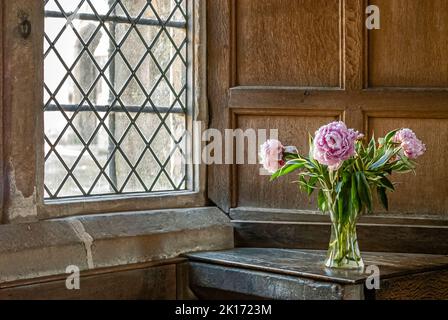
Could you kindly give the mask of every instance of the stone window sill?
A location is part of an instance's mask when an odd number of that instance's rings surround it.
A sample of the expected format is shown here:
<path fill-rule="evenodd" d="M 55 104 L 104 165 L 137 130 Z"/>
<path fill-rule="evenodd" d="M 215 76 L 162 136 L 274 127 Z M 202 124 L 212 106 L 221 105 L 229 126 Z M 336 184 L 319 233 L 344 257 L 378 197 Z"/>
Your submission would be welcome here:
<path fill-rule="evenodd" d="M 175 258 L 184 253 L 191 252 L 228 249 L 234 247 L 233 236 L 233 229 L 227 216 L 215 207 L 156 211 L 83 216 L 24 224 L 0 225 L 0 287 L 13 282 L 54 276 L 65 274 L 67 266 L 73 265 L 84 271 L 157 261 Z"/>

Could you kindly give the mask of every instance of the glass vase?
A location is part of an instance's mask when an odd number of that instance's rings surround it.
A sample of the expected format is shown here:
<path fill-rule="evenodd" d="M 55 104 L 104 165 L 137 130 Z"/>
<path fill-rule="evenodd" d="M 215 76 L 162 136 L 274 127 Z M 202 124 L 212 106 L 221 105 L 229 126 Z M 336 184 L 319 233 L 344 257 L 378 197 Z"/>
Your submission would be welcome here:
<path fill-rule="evenodd" d="M 332 223 L 331 228 L 331 237 L 328 251 L 325 266 L 329 268 L 348 269 L 360 269 L 364 268 L 364 263 L 359 250 L 356 228 L 357 217 L 351 217 L 341 220 L 335 214 L 331 214 Z"/>

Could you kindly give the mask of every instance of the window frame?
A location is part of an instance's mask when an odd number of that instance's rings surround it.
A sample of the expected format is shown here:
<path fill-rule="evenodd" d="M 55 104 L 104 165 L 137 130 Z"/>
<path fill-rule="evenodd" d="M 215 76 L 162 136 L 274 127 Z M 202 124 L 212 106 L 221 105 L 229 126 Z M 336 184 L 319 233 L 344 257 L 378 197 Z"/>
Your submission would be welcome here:
<path fill-rule="evenodd" d="M 28 84 L 19 82 L 10 83 L 16 93 L 21 90 L 32 91 L 29 95 L 28 101 L 32 101 L 32 106 L 26 108 L 27 115 L 35 121 L 35 136 L 33 140 L 34 147 L 26 136 L 15 136 L 21 143 L 29 145 L 36 153 L 35 169 L 25 173 L 25 180 L 34 187 L 32 205 L 22 206 L 18 204 L 11 203 L 11 208 L 4 213 L 6 221 L 13 220 L 18 216 L 25 217 L 27 221 L 64 217 L 69 216 L 117 212 L 196 207 L 203 207 L 207 204 L 206 191 L 206 167 L 202 164 L 190 164 L 188 168 L 192 172 L 187 187 L 187 191 L 162 192 L 129 194 L 55 200 L 44 200 L 44 172 L 45 168 L 44 151 L 44 113 L 42 107 L 42 99 L 34 101 L 43 95 L 44 88 L 43 71 L 44 67 L 43 52 L 44 26 L 44 8 L 43 1 L 34 1 L 18 0 L 16 4 L 6 6 L 5 14 L 11 13 L 16 18 L 18 12 L 29 12 L 32 29 L 32 35 L 26 39 L 19 39 L 17 32 L 10 39 L 10 43 L 4 43 L 17 56 L 21 53 L 15 49 L 16 42 L 23 44 L 26 52 L 22 59 L 28 59 L 34 62 L 40 61 L 36 67 L 37 71 L 35 78 L 38 84 L 30 88 Z M 187 35 L 189 43 L 187 57 L 187 83 L 188 89 L 187 102 L 190 107 L 187 115 L 188 131 L 192 132 L 193 121 L 198 121 L 202 123 L 202 129 L 205 130 L 208 122 L 206 91 L 206 33 L 205 28 L 206 0 L 187 0 L 189 16 L 187 23 Z M 13 74 L 15 70 L 26 71 L 27 63 L 21 65 L 6 60 L 13 59 L 5 54 L 5 63 Z M 10 170 L 17 172 L 22 169 L 17 165 L 4 171 L 7 178 Z M 192 150 L 187 150 L 193 154 L 202 145 L 196 145 L 193 138 Z M 20 123 L 20 119 L 12 119 L 9 131 L 14 131 L 13 123 Z M 4 27 L 5 32 L 16 30 L 16 26 Z M 4 187 L 11 190 L 14 181 L 9 181 Z M 10 108 L 18 108 L 17 103 L 11 102 Z M 7 193 L 5 202 L 14 195 Z"/>

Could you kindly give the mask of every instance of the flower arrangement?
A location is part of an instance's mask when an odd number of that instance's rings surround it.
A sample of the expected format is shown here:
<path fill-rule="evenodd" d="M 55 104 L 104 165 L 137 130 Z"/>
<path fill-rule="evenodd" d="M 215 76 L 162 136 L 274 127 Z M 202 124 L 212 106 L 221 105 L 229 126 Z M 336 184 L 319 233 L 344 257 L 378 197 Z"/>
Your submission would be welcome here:
<path fill-rule="evenodd" d="M 298 175 L 297 183 L 302 191 L 311 196 L 314 191 L 318 192 L 318 206 L 321 211 L 330 215 L 332 223 L 330 244 L 325 265 L 331 268 L 345 268 L 352 269 L 363 268 L 364 264 L 359 250 L 356 232 L 356 224 L 362 213 L 373 211 L 373 194 L 376 190 L 378 197 L 385 209 L 389 209 L 387 193 L 395 190 L 394 184 L 389 179 L 394 172 L 399 173 L 415 172 L 416 164 L 415 160 L 424 154 L 427 149 L 411 129 L 400 129 L 391 131 L 383 138 L 376 140 L 374 136 L 368 144 L 364 143 L 364 135 L 352 129 L 347 128 L 345 122 L 334 122 L 320 128 L 309 140 L 310 149 L 308 155 L 300 154 L 296 147 L 284 147 L 278 140 L 269 140 L 261 146 L 261 161 L 265 169 L 272 174 L 271 181 L 296 171 Z"/>

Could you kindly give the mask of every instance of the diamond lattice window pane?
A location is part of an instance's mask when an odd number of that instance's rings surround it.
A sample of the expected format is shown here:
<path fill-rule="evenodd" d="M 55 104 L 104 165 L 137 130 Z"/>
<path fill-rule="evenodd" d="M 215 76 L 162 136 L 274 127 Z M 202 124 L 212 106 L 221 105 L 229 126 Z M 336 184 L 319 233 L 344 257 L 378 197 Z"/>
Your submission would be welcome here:
<path fill-rule="evenodd" d="M 44 0 L 45 8 L 44 66 L 45 72 L 44 104 L 45 138 L 45 199 L 52 199 L 165 191 L 181 191 L 186 189 L 188 177 L 185 156 L 185 136 L 187 128 L 187 0 Z"/>

